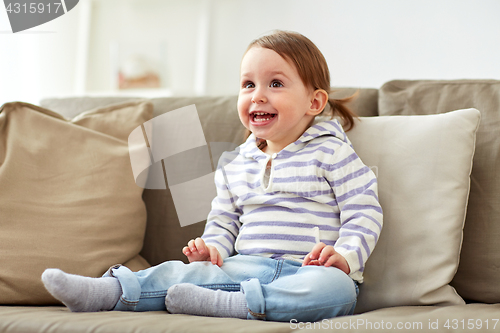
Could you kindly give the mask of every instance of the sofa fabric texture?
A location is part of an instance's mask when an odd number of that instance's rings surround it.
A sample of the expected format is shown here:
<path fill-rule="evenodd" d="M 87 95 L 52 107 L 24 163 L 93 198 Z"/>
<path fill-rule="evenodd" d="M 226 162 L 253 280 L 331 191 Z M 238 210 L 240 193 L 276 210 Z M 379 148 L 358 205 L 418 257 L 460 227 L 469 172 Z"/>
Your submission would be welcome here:
<path fill-rule="evenodd" d="M 152 105 L 145 102 L 135 102 L 89 111 L 69 121 L 53 111 L 19 102 L 4 104 L 0 111 L 0 249 L 2 260 L 0 272 L 0 304 L 59 304 L 45 289 L 39 277 L 46 268 L 57 267 L 71 273 L 99 277 L 110 266 L 117 263 L 125 263 L 133 259 L 132 268 L 142 269 L 148 266 L 144 259 L 136 258 L 142 247 L 146 224 L 146 208 L 141 198 L 142 189 L 138 188 L 132 178 L 126 138 L 135 124 L 140 124 L 152 116 Z"/>

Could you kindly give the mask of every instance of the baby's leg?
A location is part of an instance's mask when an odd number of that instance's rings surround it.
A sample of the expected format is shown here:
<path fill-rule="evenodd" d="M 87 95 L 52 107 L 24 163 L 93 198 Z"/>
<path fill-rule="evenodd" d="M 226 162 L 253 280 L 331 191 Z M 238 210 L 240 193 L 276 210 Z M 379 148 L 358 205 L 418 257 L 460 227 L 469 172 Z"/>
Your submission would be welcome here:
<path fill-rule="evenodd" d="M 181 314 L 187 314 L 218 317 L 228 317 L 245 319 L 249 317 L 249 311 L 247 301 L 248 296 L 241 292 L 241 284 L 235 289 L 228 290 L 226 285 L 204 285 L 203 288 L 194 284 L 184 283 L 174 285 L 169 288 L 165 301 L 166 308 L 170 313 Z M 239 255 L 225 260 L 224 264 L 221 268 L 227 275 L 238 281 L 245 281 L 249 279 L 255 280 L 259 284 L 269 284 L 282 274 L 288 275 L 296 273 L 300 266 L 294 266 L 287 270 L 283 270 L 283 261 L 256 256 L 244 256 Z M 259 316 L 255 312 L 254 316 Z M 262 292 L 256 294 L 262 295 Z"/>
<path fill-rule="evenodd" d="M 357 287 L 355 282 L 347 275 L 339 269 L 331 267 L 317 266 L 307 266 L 298 268 L 294 274 L 289 274 L 294 270 L 290 269 L 293 264 L 286 260 L 279 278 L 268 284 L 261 284 L 256 278 L 241 282 L 242 288 L 245 293 L 252 319 L 262 319 L 288 322 L 293 319 L 302 322 L 313 322 L 325 319 L 352 314 L 356 303 L 357 295 Z"/>
<path fill-rule="evenodd" d="M 241 292 L 230 292 L 226 291 L 209 289 L 197 286 L 193 284 L 184 283 L 175 285 L 169 288 L 165 302 L 167 311 L 174 314 L 188 314 L 204 316 L 221 317 L 247 319 L 248 311 L 245 295 Z"/>
<path fill-rule="evenodd" d="M 196 262 L 189 264 L 185 264 L 179 261 L 171 261 L 134 273 L 124 266 L 114 266 L 106 273 L 104 278 L 88 278 L 66 274 L 62 272 L 54 274 L 52 269 L 43 274 L 43 279 L 48 290 L 57 298 L 63 301 L 73 311 L 96 311 L 110 309 L 124 311 L 166 311 L 165 298 L 170 287 L 179 284 L 186 283 L 214 290 L 221 289 L 235 295 L 239 292 L 241 287 L 240 282 L 257 276 L 262 283 L 270 283 L 281 269 L 279 261 L 271 259 L 249 256 L 235 256 L 225 260 L 222 268 L 207 262 Z M 108 292 L 115 290 L 118 282 L 119 291 L 109 296 Z M 103 305 L 99 305 L 103 298 L 111 300 Z M 79 304 L 94 304 L 98 305 L 87 306 Z M 94 301 L 95 297 L 100 301 Z M 193 303 L 201 300 L 193 300 Z"/>
<path fill-rule="evenodd" d="M 196 262 L 189 264 L 185 264 L 179 261 L 170 261 L 138 272 L 133 272 L 124 266 L 114 266 L 107 272 L 103 278 L 91 278 L 67 274 L 61 271 L 52 269 L 46 270 L 42 276 L 45 286 L 53 296 L 60 300 L 73 311 L 92 311 L 109 310 L 132 311 L 166 311 L 165 300 L 168 289 L 175 284 L 188 283 L 214 289 L 222 289 L 228 291 L 240 291 L 240 282 L 254 275 L 248 262 L 245 270 L 235 268 L 227 272 L 209 262 Z M 225 262 L 224 266 L 230 265 L 232 258 L 228 258 Z"/>
<path fill-rule="evenodd" d="M 122 293 L 121 285 L 117 279 L 113 277 L 97 278 L 84 277 L 76 275 L 68 274 L 58 269 L 46 269 L 42 275 L 42 280 L 46 288 L 54 297 L 62 302 L 73 312 L 93 312 L 105 310 L 112 310 L 117 303 Z"/>
<path fill-rule="evenodd" d="M 300 263 L 288 261 L 283 262 L 269 259 L 277 264 L 272 280 L 252 278 L 241 282 L 242 292 L 235 292 L 208 290 L 194 285 L 182 284 L 171 287 L 168 291 L 166 299 L 167 311 L 174 313 L 178 313 L 222 317 L 261 319 L 287 322 L 293 319 L 303 322 L 312 322 L 344 315 L 352 314 L 356 303 L 357 293 L 356 283 L 341 270 L 332 267 L 314 266 L 301 267 Z M 266 264 L 266 259 L 262 257 L 262 263 Z"/>

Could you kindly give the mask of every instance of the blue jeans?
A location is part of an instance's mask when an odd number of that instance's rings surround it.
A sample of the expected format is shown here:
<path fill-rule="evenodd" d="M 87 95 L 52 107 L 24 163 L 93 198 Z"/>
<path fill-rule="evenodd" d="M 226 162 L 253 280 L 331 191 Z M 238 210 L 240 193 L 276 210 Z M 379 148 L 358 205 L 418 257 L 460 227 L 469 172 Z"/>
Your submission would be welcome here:
<path fill-rule="evenodd" d="M 218 289 L 226 291 L 242 291 L 245 295 L 249 311 L 247 318 L 277 321 L 289 321 L 293 319 L 302 322 L 310 322 L 340 316 L 352 314 L 355 306 L 358 293 L 357 283 L 339 269 L 331 267 L 315 266 L 301 267 L 300 263 L 289 260 L 278 260 L 255 256 L 237 255 L 224 260 L 221 268 L 209 262 L 196 262 L 188 264 L 178 261 L 168 261 L 151 268 L 134 273 L 124 266 L 112 266 L 105 275 L 117 277 L 124 292 L 114 310 L 127 311 L 151 311 L 166 310 L 165 299 L 169 287 L 175 284 L 188 283 L 211 289 Z"/>

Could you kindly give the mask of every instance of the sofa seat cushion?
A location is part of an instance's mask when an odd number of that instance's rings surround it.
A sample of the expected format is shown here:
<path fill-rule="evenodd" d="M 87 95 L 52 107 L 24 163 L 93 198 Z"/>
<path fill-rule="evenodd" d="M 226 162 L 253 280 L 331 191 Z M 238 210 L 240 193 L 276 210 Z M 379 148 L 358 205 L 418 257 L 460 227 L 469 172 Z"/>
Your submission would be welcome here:
<path fill-rule="evenodd" d="M 491 305 L 483 304 L 470 304 L 450 307 L 424 306 L 417 306 L 386 308 L 357 315 L 327 319 L 317 323 L 301 323 L 295 322 L 283 323 L 183 315 L 172 315 L 165 312 L 144 312 L 140 313 L 122 312 L 72 313 L 63 307 L 24 307 L 0 306 L 0 331 L 7 333 L 36 333 L 40 332 L 61 333 L 85 333 L 89 332 L 110 333 L 136 333 L 140 332 L 157 333 L 199 332 L 214 333 L 234 332 L 249 333 L 282 333 L 302 331 L 325 332 L 408 332 L 467 332 L 476 331 L 493 332 L 499 329 L 498 314 L 500 310 L 500 304 Z M 468 325 L 473 325 L 475 329 L 467 329 Z"/>
<path fill-rule="evenodd" d="M 438 306 L 411 306 L 386 308 L 368 312 L 360 315 L 341 317 L 333 319 L 324 324 L 323 328 L 318 328 L 311 330 L 314 332 L 331 332 L 354 333 L 365 332 L 369 333 L 376 332 L 485 332 L 492 332 L 500 329 L 500 323 L 498 314 L 500 311 L 500 304 L 465 304 L 467 305 L 446 306 L 442 307 Z"/>
<path fill-rule="evenodd" d="M 386 83 L 380 90 L 379 111 L 381 115 L 419 115 L 436 114 L 463 108 L 477 108 L 481 113 L 481 123 L 478 129 L 475 155 L 471 178 L 471 186 L 466 218 L 460 264 L 452 283 L 460 295 L 466 299 L 479 302 L 496 303 L 500 302 L 500 228 L 500 96 L 500 81 L 496 80 L 406 81 L 398 80 Z"/>
<path fill-rule="evenodd" d="M 88 333 L 92 332 L 107 333 L 131 333 L 146 332 L 150 333 L 207 332 L 219 333 L 224 332 L 245 332 L 258 333 L 262 332 L 275 333 L 286 333 L 292 331 L 289 323 L 268 322 L 252 320 L 233 319 L 183 315 L 173 315 L 166 312 L 122 312 L 118 311 L 86 313 L 72 313 L 67 308 L 55 306 L 41 307 L 16 307 L 0 306 L 0 332 L 9 333 L 19 332 L 28 333 L 48 332 L 53 333 Z"/>
<path fill-rule="evenodd" d="M 131 261 L 129 267 L 136 270 L 149 267 L 146 261 L 137 256 L 141 250 L 146 226 L 146 211 L 142 196 L 143 190 L 135 184 L 130 163 L 127 139 L 130 131 L 152 117 L 152 105 L 146 102 L 133 102 L 89 111 L 71 120 L 47 109 L 25 103 L 17 102 L 4 104 L 0 110 L 0 252 L 2 258 L 0 273 L 0 304 L 52 304 L 59 303 L 45 290 L 40 277 L 45 268 L 60 268 L 70 273 L 96 277 L 101 275 L 112 265 Z"/>

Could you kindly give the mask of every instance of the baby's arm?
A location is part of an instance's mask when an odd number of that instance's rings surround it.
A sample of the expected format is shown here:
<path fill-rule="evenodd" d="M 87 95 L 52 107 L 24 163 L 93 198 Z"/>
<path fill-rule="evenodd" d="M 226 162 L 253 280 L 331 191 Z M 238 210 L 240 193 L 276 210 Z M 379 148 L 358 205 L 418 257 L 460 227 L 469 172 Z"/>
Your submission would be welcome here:
<path fill-rule="evenodd" d="M 362 279 L 362 271 L 378 240 L 383 225 L 382 210 L 378 199 L 377 182 L 375 174 L 363 163 L 351 147 L 345 144 L 335 152 L 336 158 L 333 165 L 343 165 L 335 168 L 328 175 L 328 180 L 332 186 L 340 213 L 340 224 L 339 236 L 334 245 L 335 251 L 344 257 L 347 261 L 351 270 L 350 275 L 355 280 Z"/>
<path fill-rule="evenodd" d="M 214 179 L 217 191 L 217 195 L 212 202 L 212 208 L 207 218 L 207 223 L 203 234 L 201 237 L 207 245 L 216 248 L 223 259 L 233 255 L 235 251 L 234 247 L 236 239 L 238 235 L 241 224 L 238 220 L 242 213 L 239 207 L 235 206 L 238 199 L 230 190 L 228 178 L 225 174 L 226 160 L 230 162 L 234 159 L 230 158 L 236 153 L 234 152 L 229 153 L 225 152 L 221 157 L 215 175 Z"/>
<path fill-rule="evenodd" d="M 206 245 L 202 238 L 197 237 L 195 240 L 191 240 L 188 242 L 188 246 L 184 247 L 182 251 L 188 258 L 189 262 L 202 261 L 211 261 L 215 265 L 222 266 L 223 260 L 219 252 L 215 247 L 210 245 Z"/>
<path fill-rule="evenodd" d="M 310 253 L 305 256 L 304 261 L 302 266 L 311 265 L 330 267 L 330 266 L 335 267 L 343 271 L 348 275 L 350 272 L 350 268 L 348 264 L 346 259 L 340 254 L 331 246 L 321 242 L 316 244 Z"/>

